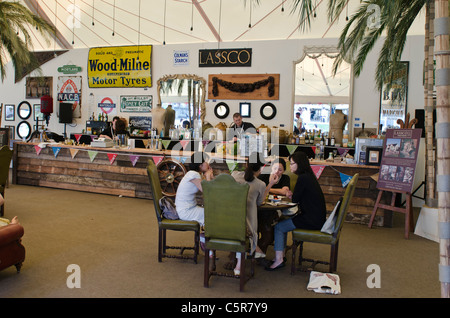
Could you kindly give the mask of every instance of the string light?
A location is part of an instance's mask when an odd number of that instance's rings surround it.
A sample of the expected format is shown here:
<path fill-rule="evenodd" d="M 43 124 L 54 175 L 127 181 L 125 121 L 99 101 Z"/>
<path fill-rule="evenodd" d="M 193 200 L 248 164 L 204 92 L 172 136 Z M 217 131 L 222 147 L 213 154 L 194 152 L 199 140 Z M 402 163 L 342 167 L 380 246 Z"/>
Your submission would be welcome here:
<path fill-rule="evenodd" d="M 192 3 L 191 8 L 191 26 L 190 31 L 193 31 L 193 21 L 194 5 L 194 0 L 192 0 L 191 3 Z"/>
<path fill-rule="evenodd" d="M 166 25 L 166 6 L 167 0 L 165 0 L 164 9 L 164 24 L 163 39 L 163 45 L 167 44 L 166 43 L 165 41 Z"/>
<path fill-rule="evenodd" d="M 248 27 L 251 28 L 251 23 L 252 13 L 252 9 L 251 0 L 250 3 L 250 10 L 249 23 Z"/>
<path fill-rule="evenodd" d="M 112 36 L 116 35 L 115 34 L 115 6 L 116 8 L 115 4 L 115 0 L 114 0 L 113 5 L 113 29 Z"/>
<path fill-rule="evenodd" d="M 95 0 L 93 0 L 92 3 L 92 26 L 96 25 L 95 24 L 94 20 L 95 6 Z"/>

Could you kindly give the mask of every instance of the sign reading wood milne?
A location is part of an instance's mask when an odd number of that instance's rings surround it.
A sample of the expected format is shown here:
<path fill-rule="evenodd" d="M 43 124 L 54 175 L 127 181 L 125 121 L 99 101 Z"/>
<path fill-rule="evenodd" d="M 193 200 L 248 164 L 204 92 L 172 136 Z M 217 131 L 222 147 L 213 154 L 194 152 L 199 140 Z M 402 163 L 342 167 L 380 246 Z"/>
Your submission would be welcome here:
<path fill-rule="evenodd" d="M 144 45 L 142 46 L 130 46 L 108 47 L 92 48 L 89 50 L 88 63 L 88 82 L 90 88 L 125 87 L 152 87 L 151 74 L 151 63 L 152 45 Z"/>

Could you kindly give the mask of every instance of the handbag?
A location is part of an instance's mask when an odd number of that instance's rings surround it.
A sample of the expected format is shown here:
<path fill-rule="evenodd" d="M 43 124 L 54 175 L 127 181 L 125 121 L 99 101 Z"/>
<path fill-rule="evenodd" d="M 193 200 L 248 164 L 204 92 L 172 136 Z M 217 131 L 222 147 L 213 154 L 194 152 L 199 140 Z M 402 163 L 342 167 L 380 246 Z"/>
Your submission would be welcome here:
<path fill-rule="evenodd" d="M 321 230 L 321 232 L 329 234 L 331 234 L 334 232 L 336 223 L 337 215 L 337 210 L 338 212 L 343 198 L 341 197 L 338 201 L 336 205 L 324 224 Z"/>
<path fill-rule="evenodd" d="M 159 200 L 159 204 L 162 212 L 163 217 L 167 219 L 174 220 L 179 219 L 178 213 L 177 213 L 175 204 L 172 199 L 166 196 L 164 196 Z"/>

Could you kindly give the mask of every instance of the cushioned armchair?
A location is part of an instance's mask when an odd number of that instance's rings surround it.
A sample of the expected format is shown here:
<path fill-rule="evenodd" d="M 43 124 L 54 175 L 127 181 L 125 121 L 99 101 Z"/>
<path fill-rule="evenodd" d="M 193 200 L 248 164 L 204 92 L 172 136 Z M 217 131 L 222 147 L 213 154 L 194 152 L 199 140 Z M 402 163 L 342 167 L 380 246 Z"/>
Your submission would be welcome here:
<path fill-rule="evenodd" d="M 170 258 L 193 259 L 196 264 L 199 251 L 200 227 L 199 223 L 195 221 L 172 220 L 164 218 L 158 201 L 163 197 L 158 171 L 154 162 L 150 159 L 148 162 L 147 171 L 149 178 L 153 199 L 154 206 L 159 228 L 158 251 L 158 259 L 160 263 L 163 257 Z M 168 246 L 166 240 L 166 234 L 167 230 L 180 231 L 194 231 L 194 246 Z M 180 250 L 180 254 L 178 255 L 166 253 L 166 249 L 176 249 Z M 194 250 L 193 256 L 183 255 L 184 250 Z"/>
<path fill-rule="evenodd" d="M 321 232 L 320 230 L 316 230 L 296 229 L 292 231 L 292 237 L 293 241 L 292 248 L 292 261 L 291 274 L 295 274 L 296 270 L 295 261 L 297 247 L 300 246 L 299 259 L 299 265 L 301 265 L 303 261 L 308 261 L 313 263 L 313 267 L 316 264 L 325 264 L 329 265 L 329 272 L 335 272 L 337 269 L 338 250 L 340 235 L 344 221 L 354 193 L 359 174 L 355 174 L 347 186 L 345 193 L 336 217 L 336 222 L 334 227 L 334 231 L 330 234 Z M 303 258 L 303 242 L 308 242 L 331 245 L 330 260 L 329 262 L 312 260 Z"/>
<path fill-rule="evenodd" d="M 243 291 L 245 283 L 254 273 L 254 260 L 251 256 L 251 268 L 249 277 L 245 271 L 245 254 L 250 251 L 250 244 L 247 234 L 246 223 L 248 184 L 240 184 L 234 180 L 234 178 L 228 174 L 221 174 L 211 181 L 202 181 L 202 186 L 204 199 L 205 217 L 205 255 L 209 255 L 211 249 L 214 254 L 212 268 L 210 271 L 209 257 L 205 256 L 204 271 L 204 286 L 209 288 L 209 280 L 212 275 L 237 278 L 240 278 L 240 291 Z M 240 275 L 229 274 L 224 272 L 217 272 L 215 266 L 215 256 L 216 250 L 241 253 L 241 262 Z"/>
<path fill-rule="evenodd" d="M 20 272 L 21 266 L 25 259 L 25 248 L 21 243 L 21 239 L 24 233 L 24 228 L 19 224 L 11 224 L 0 227 L 0 271 L 13 265 L 16 265 L 17 272 Z"/>

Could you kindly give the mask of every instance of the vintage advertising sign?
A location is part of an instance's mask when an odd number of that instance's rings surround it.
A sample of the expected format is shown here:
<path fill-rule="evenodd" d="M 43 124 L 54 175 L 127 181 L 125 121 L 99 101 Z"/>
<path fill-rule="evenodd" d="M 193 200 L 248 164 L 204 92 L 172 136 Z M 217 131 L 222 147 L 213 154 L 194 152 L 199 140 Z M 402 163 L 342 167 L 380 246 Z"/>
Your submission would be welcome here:
<path fill-rule="evenodd" d="M 100 112 L 103 112 L 105 115 L 106 113 L 111 120 L 112 116 L 117 114 L 118 103 L 117 102 L 117 97 L 115 96 L 100 96 L 98 97 L 97 98 L 97 106 Z"/>
<path fill-rule="evenodd" d="M 174 50 L 173 53 L 173 65 L 176 66 L 188 66 L 189 64 L 189 51 L 187 50 L 180 51 L 178 50 Z"/>
<path fill-rule="evenodd" d="M 136 129 L 149 130 L 151 129 L 152 117 L 140 116 L 130 116 L 129 119 L 129 123 L 130 129 Z"/>
<path fill-rule="evenodd" d="M 378 179 L 377 188 L 411 193 L 412 190 L 421 134 L 421 129 L 387 129 L 383 147 L 383 153 L 381 162 L 379 178 Z"/>
<path fill-rule="evenodd" d="M 82 69 L 80 66 L 72 65 L 65 65 L 61 67 L 58 67 L 58 72 L 65 74 L 76 74 L 82 71 Z"/>
<path fill-rule="evenodd" d="M 152 106 L 152 95 L 131 95 L 129 96 L 120 96 L 120 111 L 123 112 L 151 112 Z"/>
<path fill-rule="evenodd" d="M 89 50 L 88 63 L 88 82 L 90 88 L 119 87 L 152 87 L 151 74 L 151 65 L 152 45 L 142 45 L 140 46 L 131 46 L 109 47 L 92 48 Z"/>
<path fill-rule="evenodd" d="M 72 109 L 73 111 L 73 118 L 81 118 L 81 102 L 82 76 L 58 76 L 57 93 L 57 102 L 72 103 L 73 105 Z"/>
<path fill-rule="evenodd" d="M 199 67 L 251 67 L 252 49 L 213 49 L 211 50 L 199 50 Z"/>

